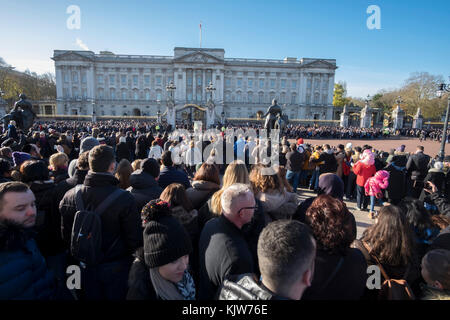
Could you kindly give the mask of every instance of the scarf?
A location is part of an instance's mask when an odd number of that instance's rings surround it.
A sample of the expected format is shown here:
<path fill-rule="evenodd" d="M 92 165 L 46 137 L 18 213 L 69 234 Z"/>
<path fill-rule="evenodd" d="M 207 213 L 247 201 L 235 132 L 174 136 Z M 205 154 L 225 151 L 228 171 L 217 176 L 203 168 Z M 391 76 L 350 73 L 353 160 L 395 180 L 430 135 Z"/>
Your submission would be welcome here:
<path fill-rule="evenodd" d="M 175 284 L 163 278 L 160 274 L 158 268 L 150 268 L 150 278 L 156 293 L 161 299 L 166 300 L 195 300 L 195 285 L 193 280 L 191 276 L 187 270 L 185 272 L 181 281 Z"/>

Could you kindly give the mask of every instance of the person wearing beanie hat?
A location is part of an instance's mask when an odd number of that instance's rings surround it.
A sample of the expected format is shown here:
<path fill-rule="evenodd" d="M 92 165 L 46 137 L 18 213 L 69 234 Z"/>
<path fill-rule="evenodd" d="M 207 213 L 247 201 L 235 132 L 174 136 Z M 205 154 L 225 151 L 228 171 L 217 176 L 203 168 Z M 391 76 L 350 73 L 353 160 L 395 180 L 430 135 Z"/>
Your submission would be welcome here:
<path fill-rule="evenodd" d="M 80 145 L 80 149 L 79 153 L 80 155 L 86 151 L 89 151 L 96 146 L 100 145 L 100 142 L 95 138 L 91 136 L 88 136 L 81 141 Z M 74 159 L 69 163 L 68 172 L 69 177 L 73 177 L 75 173 L 77 165 L 77 159 Z"/>
<path fill-rule="evenodd" d="M 159 199 L 155 199 L 146 204 L 142 210 L 141 215 L 144 228 L 143 236 L 144 238 L 144 246 L 136 252 L 136 258 L 130 271 L 129 280 L 129 288 L 127 296 L 127 300 L 195 300 L 195 284 L 188 270 L 189 260 L 189 255 L 192 251 L 192 245 L 189 237 L 186 231 L 176 218 L 171 215 L 171 210 L 168 203 Z"/>
<path fill-rule="evenodd" d="M 27 153 L 23 152 L 17 152 L 17 151 L 12 153 L 13 163 L 14 161 L 14 167 L 20 167 L 21 164 L 26 161 L 31 159 L 31 155 Z"/>

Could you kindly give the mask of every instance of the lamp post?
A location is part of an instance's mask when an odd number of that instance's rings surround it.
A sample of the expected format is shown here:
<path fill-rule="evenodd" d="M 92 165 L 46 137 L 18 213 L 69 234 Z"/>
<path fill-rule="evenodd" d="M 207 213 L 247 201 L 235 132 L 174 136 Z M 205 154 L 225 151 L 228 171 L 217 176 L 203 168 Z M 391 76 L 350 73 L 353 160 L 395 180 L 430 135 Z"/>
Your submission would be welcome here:
<path fill-rule="evenodd" d="M 169 101 L 173 103 L 174 101 L 174 92 L 176 89 L 176 85 L 175 87 L 174 83 L 172 79 L 169 84 L 166 86 L 166 90 L 169 94 Z"/>
<path fill-rule="evenodd" d="M 448 94 L 447 101 L 447 106 L 446 115 L 443 128 L 441 147 L 439 154 L 440 161 L 444 161 L 445 151 L 445 146 L 447 139 L 447 128 L 449 116 L 450 108 L 450 94 Z M 443 96 L 444 92 L 450 93 L 450 84 L 440 83 L 442 84 L 439 84 L 437 92 L 437 96 L 440 98 Z"/>
<path fill-rule="evenodd" d="M 96 118 L 95 105 L 95 101 L 93 98 L 92 103 L 92 122 L 96 122 Z"/>
<path fill-rule="evenodd" d="M 207 92 L 209 96 L 209 98 L 208 102 L 212 103 L 212 95 L 213 93 L 216 89 L 213 85 L 211 80 L 209 84 L 205 89 Z"/>

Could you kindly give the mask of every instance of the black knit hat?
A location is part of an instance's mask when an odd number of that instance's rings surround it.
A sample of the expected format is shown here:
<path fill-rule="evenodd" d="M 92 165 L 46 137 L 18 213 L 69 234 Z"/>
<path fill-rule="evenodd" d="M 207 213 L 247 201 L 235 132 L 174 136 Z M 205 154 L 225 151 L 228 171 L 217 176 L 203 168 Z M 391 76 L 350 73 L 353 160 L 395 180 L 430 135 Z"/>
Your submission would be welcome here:
<path fill-rule="evenodd" d="M 165 265 L 174 261 L 185 255 L 192 253 L 192 246 L 191 241 L 187 232 L 177 219 L 172 216 L 168 203 L 159 199 L 155 199 L 146 204 L 142 210 L 142 217 L 145 227 L 143 235 L 145 264 L 150 268 L 153 268 Z"/>

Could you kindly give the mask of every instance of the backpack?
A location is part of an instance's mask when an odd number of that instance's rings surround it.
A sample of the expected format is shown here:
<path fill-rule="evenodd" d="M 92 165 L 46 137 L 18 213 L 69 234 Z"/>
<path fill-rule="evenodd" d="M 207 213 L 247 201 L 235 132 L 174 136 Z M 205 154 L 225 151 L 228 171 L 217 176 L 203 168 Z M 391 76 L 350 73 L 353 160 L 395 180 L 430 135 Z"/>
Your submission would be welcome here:
<path fill-rule="evenodd" d="M 76 207 L 77 211 L 75 214 L 72 230 L 71 239 L 70 250 L 73 257 L 86 265 L 97 265 L 105 257 L 112 247 L 116 244 L 119 239 L 116 239 L 106 253 L 102 254 L 102 229 L 101 214 L 122 194 L 122 190 L 118 189 L 111 194 L 94 210 L 87 210 L 83 203 L 81 189 L 83 185 L 77 185 L 75 190 L 76 196 Z"/>
<path fill-rule="evenodd" d="M 379 300 L 415 300 L 414 294 L 406 280 L 402 279 L 391 279 L 387 274 L 376 256 L 371 252 L 371 248 L 369 246 L 366 242 L 362 241 L 362 243 L 368 252 L 370 256 L 374 258 L 385 280 L 381 286 L 379 294 Z"/>

